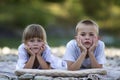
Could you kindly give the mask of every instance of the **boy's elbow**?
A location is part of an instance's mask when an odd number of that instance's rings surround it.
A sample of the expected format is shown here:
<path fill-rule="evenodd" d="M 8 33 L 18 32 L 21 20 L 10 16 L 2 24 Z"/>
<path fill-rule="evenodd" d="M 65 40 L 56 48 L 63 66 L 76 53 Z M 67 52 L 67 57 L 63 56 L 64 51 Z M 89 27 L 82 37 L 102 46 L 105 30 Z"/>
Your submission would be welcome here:
<path fill-rule="evenodd" d="M 69 68 L 67 68 L 67 70 L 74 71 L 73 69 Z"/>
<path fill-rule="evenodd" d="M 103 66 L 99 66 L 99 68 L 103 68 Z"/>
<path fill-rule="evenodd" d="M 71 71 L 75 71 L 75 69 L 69 69 L 71 68 L 67 69 L 67 70 Z"/>
<path fill-rule="evenodd" d="M 67 70 L 74 71 L 79 69 L 71 68 L 73 67 L 68 67 Z"/>

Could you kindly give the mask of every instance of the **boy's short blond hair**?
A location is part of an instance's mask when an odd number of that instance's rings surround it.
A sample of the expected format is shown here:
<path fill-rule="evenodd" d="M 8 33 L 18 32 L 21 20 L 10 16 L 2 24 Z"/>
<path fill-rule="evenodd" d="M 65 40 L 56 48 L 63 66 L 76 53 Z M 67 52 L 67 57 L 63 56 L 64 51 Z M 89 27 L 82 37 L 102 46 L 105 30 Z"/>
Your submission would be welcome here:
<path fill-rule="evenodd" d="M 22 38 L 22 42 L 25 43 L 26 43 L 26 41 L 32 38 L 37 37 L 41 39 L 46 43 L 47 43 L 46 31 L 44 29 L 41 25 L 37 24 L 31 24 L 27 26 L 24 30 Z"/>
<path fill-rule="evenodd" d="M 88 19 L 84 20 L 81 20 L 80 23 L 79 21 L 76 27 L 76 33 L 78 33 L 79 26 L 80 24 L 91 25 L 95 25 L 96 26 L 97 34 L 99 34 L 99 26 L 98 25 L 95 21 Z"/>

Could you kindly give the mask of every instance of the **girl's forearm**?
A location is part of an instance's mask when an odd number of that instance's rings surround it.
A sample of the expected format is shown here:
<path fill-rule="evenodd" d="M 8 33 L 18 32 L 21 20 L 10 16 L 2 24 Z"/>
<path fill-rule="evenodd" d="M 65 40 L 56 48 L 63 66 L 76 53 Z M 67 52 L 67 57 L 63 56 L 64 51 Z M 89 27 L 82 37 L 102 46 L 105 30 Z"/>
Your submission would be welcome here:
<path fill-rule="evenodd" d="M 42 69 L 50 69 L 49 63 L 48 65 L 46 62 L 42 57 L 43 56 L 37 56 L 38 61 Z"/>
<path fill-rule="evenodd" d="M 24 68 L 32 69 L 35 59 L 35 56 L 30 56 L 29 60 L 28 61 L 25 65 Z"/>

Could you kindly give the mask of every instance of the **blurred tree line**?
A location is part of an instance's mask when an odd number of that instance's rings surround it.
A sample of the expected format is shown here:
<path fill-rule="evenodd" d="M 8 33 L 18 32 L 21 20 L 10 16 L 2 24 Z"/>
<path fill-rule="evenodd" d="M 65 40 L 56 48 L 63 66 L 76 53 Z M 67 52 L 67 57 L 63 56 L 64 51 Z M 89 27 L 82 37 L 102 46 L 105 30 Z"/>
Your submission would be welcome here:
<path fill-rule="evenodd" d="M 119 23 L 120 25 L 120 0 L 0 0 L 0 29 L 5 28 L 18 32 L 19 29 L 23 29 L 25 27 L 29 24 L 34 23 L 41 24 L 46 30 L 51 31 L 52 31 L 51 34 L 56 34 L 52 32 L 57 30 L 54 30 L 54 28 L 58 29 L 57 32 L 60 32 L 63 36 L 64 34 L 69 35 L 65 33 L 67 32 L 66 31 L 69 31 L 69 29 L 74 29 L 78 21 L 79 21 L 82 19 L 92 19 L 96 21 L 99 25 L 101 30 L 103 30 L 103 33 L 107 33 L 113 35 L 119 36 L 120 38 L 120 31 L 119 33 L 120 28 Z M 61 28 L 62 28 L 62 30 L 58 30 Z M 66 30 L 65 31 L 61 31 L 64 30 Z"/>

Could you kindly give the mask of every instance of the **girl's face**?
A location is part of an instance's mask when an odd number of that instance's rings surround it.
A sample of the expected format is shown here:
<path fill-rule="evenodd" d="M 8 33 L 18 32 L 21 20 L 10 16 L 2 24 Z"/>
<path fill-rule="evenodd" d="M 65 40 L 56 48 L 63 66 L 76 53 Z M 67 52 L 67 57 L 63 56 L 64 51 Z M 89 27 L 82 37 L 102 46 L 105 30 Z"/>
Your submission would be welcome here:
<path fill-rule="evenodd" d="M 93 25 L 80 24 L 78 30 L 77 36 L 81 39 L 81 43 L 87 48 L 91 48 L 89 47 L 92 46 L 93 42 L 93 39 L 96 38 L 97 38 L 97 27 Z"/>
<path fill-rule="evenodd" d="M 44 41 L 43 43 L 42 39 L 35 37 L 36 38 L 32 38 L 26 41 L 26 45 L 35 53 L 39 52 L 40 48 L 40 47 L 44 46 Z"/>

